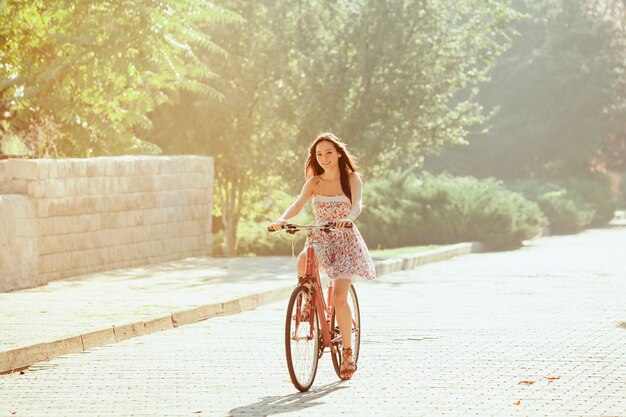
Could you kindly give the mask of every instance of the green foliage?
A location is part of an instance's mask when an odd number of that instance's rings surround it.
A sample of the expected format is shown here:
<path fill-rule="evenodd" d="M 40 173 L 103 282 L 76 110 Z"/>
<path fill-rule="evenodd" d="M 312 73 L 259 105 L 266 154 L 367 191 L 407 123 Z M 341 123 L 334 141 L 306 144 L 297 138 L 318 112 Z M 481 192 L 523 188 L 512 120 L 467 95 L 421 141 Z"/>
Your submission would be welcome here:
<path fill-rule="evenodd" d="M 290 29 L 289 38 L 294 40 L 288 47 L 290 63 L 284 82 L 296 98 L 286 97 L 294 123 L 298 127 L 297 142 L 302 147 L 311 142 L 315 133 L 324 130 L 332 130 L 356 149 L 366 172 L 379 173 L 387 169 L 407 169 L 419 163 L 425 154 L 438 151 L 442 146 L 463 142 L 469 128 L 484 123 L 487 118 L 476 98 L 479 85 L 488 80 L 487 74 L 497 56 L 505 50 L 513 33 L 509 24 L 520 16 L 508 7 L 508 1 L 444 0 L 357 0 L 325 2 L 301 1 L 284 10 L 284 25 Z"/>
<path fill-rule="evenodd" d="M 530 179 L 532 180 L 520 180 L 507 183 L 507 187 L 522 194 L 528 199 L 537 203 L 548 220 L 548 224 L 552 234 L 565 234 L 576 233 L 589 226 L 593 217 L 594 213 L 589 207 L 581 205 L 562 185 L 552 182 Z"/>
<path fill-rule="evenodd" d="M 215 74 L 209 69 L 208 58 L 219 56 L 222 60 L 226 54 L 205 32 L 208 28 L 225 22 L 239 20 L 236 15 L 203 0 L 182 0 L 56 1 L 50 2 L 38 1 L 5 0 L 0 11 L 0 108 L 9 109 L 0 113 L 5 123 L 10 118 L 10 128 L 18 137 L 31 126 L 48 122 L 59 126 L 59 132 L 54 138 L 62 154 L 84 156 L 100 154 L 145 152 L 136 132 L 138 128 L 148 129 L 152 125 L 146 114 L 160 104 L 171 101 L 180 90 L 191 91 L 216 99 L 221 96 L 213 85 Z"/>
<path fill-rule="evenodd" d="M 238 227 L 238 236 L 236 249 L 235 253 L 229 253 L 226 238 L 226 231 L 222 230 L 215 234 L 212 246 L 212 254 L 217 255 L 238 255 L 242 256 L 253 255 L 261 256 L 278 255 L 292 255 L 292 249 L 299 253 L 303 246 L 304 236 L 300 235 L 295 236 L 279 233 L 269 233 L 266 228 L 270 221 L 279 217 L 287 206 L 292 203 L 294 197 L 277 189 L 278 179 L 269 177 L 261 196 L 248 194 L 253 202 L 244 213 Z M 311 211 L 308 206 L 301 214 L 291 221 L 298 223 L 309 223 L 314 222 Z M 215 214 L 220 217 L 225 214 L 219 211 Z"/>
<path fill-rule="evenodd" d="M 444 170 L 455 175 L 493 176 L 503 179 L 580 176 L 587 175 L 592 167 L 623 170 L 626 166 L 626 45 L 626 8 L 619 2 L 601 0 L 589 2 L 564 0 L 552 0 L 541 2 L 530 0 L 516 0 L 513 7 L 528 14 L 529 18 L 515 25 L 521 36 L 516 38 L 511 48 L 497 62 L 492 73 L 492 81 L 482 88 L 478 99 L 487 107 L 499 107 L 499 112 L 492 120 L 493 125 L 488 133 L 468 137 L 469 146 L 456 148 L 427 163 L 425 168 L 439 172 Z"/>
<path fill-rule="evenodd" d="M 593 177 L 581 178 L 571 178 L 563 181 L 563 185 L 571 194 L 580 206 L 587 208 L 593 212 L 593 216 L 590 222 L 590 226 L 604 226 L 613 218 L 616 207 L 616 197 L 612 194 L 610 178 L 604 175 L 597 175 Z"/>
<path fill-rule="evenodd" d="M 161 106 L 150 116 L 156 127 L 148 137 L 169 153 L 195 152 L 216 156 L 216 203 L 227 216 L 223 217 L 229 254 L 236 251 L 237 224 L 265 184 L 267 175 L 280 175 L 284 181 L 282 187 L 294 194 L 299 190 L 307 146 L 320 131 L 333 130 L 353 146 L 361 158 L 366 171 L 375 172 L 390 166 L 412 166 L 425 152 L 435 151 L 445 144 L 461 141 L 468 126 L 484 121 L 481 108 L 475 100 L 477 84 L 484 81 L 495 57 L 505 49 L 509 32 L 506 24 L 516 17 L 505 2 L 470 0 L 439 0 L 373 1 L 361 0 L 276 2 L 272 0 L 218 0 L 218 4 L 241 15 L 246 22 L 212 29 L 210 35 L 230 53 L 229 59 L 216 62 L 212 67 L 219 76 L 218 87 L 225 97 L 219 104 L 201 99 L 193 94 L 181 94 L 178 103 Z"/>
<path fill-rule="evenodd" d="M 242 221 L 239 226 L 238 231 L 237 255 L 242 256 L 250 255 L 263 256 L 286 256 L 294 254 L 297 256 L 303 248 L 305 237 L 301 234 L 295 235 L 291 235 L 284 233 L 269 233 L 265 227 L 266 223 L 258 223 L 246 221 Z"/>
<path fill-rule="evenodd" d="M 32 151 L 27 148 L 21 140 L 17 137 L 13 135 L 6 134 L 0 142 L 0 154 L 7 155 L 28 155 Z"/>
<path fill-rule="evenodd" d="M 596 175 L 592 177 L 580 178 L 571 178 L 567 180 L 550 181 L 537 179 L 512 181 L 506 185 L 511 189 L 521 193 L 528 199 L 536 202 L 546 216 L 552 233 L 557 234 L 575 233 L 591 226 L 601 226 L 606 224 L 612 219 L 616 206 L 616 198 L 612 195 L 610 178 L 603 175 Z"/>
<path fill-rule="evenodd" d="M 419 244 L 443 244 L 467 241 L 481 241 L 493 248 L 506 248 L 519 246 L 522 241 L 535 235 L 546 222 L 537 205 L 526 200 L 520 195 L 504 188 L 501 183 L 491 179 L 482 181 L 469 177 L 454 178 L 447 176 L 434 176 L 427 174 L 416 177 L 407 172 L 401 173 L 396 172 L 367 184 L 365 191 L 365 212 L 358 224 L 371 248 L 403 246 Z"/>
<path fill-rule="evenodd" d="M 147 134 L 151 141 L 158 144 L 167 153 L 200 153 L 215 157 L 216 186 L 215 191 L 216 211 L 222 214 L 221 221 L 225 229 L 226 253 L 232 255 L 240 252 L 237 247 L 237 228 L 240 221 L 245 221 L 248 213 L 262 213 L 253 207 L 263 201 L 273 189 L 284 187 L 279 178 L 284 172 L 283 155 L 291 153 L 290 164 L 296 160 L 288 147 L 294 129 L 282 119 L 278 103 L 282 92 L 280 79 L 288 63 L 287 56 L 284 52 L 285 32 L 280 30 L 282 22 L 279 10 L 290 5 L 268 1 L 220 0 L 218 5 L 235 11 L 245 19 L 245 23 L 240 22 L 213 28 L 208 33 L 231 54 L 228 59 L 216 61 L 211 65 L 219 76 L 216 85 L 224 95 L 220 103 L 193 93 L 182 93 L 176 103 L 160 106 L 151 116 L 156 128 Z M 299 167 L 303 160 L 297 160 Z"/>

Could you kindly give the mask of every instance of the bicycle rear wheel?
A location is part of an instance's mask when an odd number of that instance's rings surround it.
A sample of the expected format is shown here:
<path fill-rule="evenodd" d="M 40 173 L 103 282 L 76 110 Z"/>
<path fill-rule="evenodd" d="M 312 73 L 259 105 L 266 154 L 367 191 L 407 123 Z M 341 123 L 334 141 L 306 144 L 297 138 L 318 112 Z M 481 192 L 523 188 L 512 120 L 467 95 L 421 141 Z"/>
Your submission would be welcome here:
<path fill-rule="evenodd" d="M 354 285 L 351 285 L 348 295 L 348 303 L 350 307 L 352 318 L 352 324 L 351 343 L 355 364 L 357 364 L 360 351 L 361 330 L 360 311 L 357 294 Z M 340 377 L 340 369 L 342 358 L 342 353 L 343 343 L 337 322 L 335 313 L 334 311 L 331 320 L 331 325 L 332 333 L 331 337 L 333 347 L 331 350 L 331 355 L 333 366 L 338 377 Z"/>
<path fill-rule="evenodd" d="M 285 344 L 287 364 L 292 383 L 298 390 L 303 392 L 309 390 L 312 385 L 316 375 L 319 357 L 319 323 L 316 310 L 310 303 L 311 297 L 308 289 L 304 286 L 299 286 L 293 291 L 288 304 L 285 328 Z M 305 319 L 307 307 L 309 317 L 302 321 L 304 309 Z"/>

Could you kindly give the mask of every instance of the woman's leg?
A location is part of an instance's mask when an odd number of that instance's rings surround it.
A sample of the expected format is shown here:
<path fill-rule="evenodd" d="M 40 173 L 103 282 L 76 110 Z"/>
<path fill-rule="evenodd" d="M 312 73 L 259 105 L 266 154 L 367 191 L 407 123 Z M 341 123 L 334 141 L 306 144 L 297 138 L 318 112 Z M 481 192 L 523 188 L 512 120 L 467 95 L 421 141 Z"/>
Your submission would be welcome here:
<path fill-rule="evenodd" d="M 352 340 L 352 316 L 349 304 L 347 299 L 349 290 L 351 285 L 351 279 L 335 279 L 333 282 L 333 293 L 336 317 L 338 322 L 339 328 L 342 338 L 343 349 L 340 370 L 340 379 L 345 380 L 350 379 L 356 370 L 351 344 Z"/>
<path fill-rule="evenodd" d="M 297 262 L 297 267 L 298 277 L 304 277 L 306 270 L 306 249 L 299 254 Z M 306 297 L 304 304 L 302 308 L 301 316 L 301 320 L 305 321 L 309 319 L 310 308 L 310 304 L 308 302 L 310 298 Z M 303 285 L 310 289 L 310 284 L 305 284 Z"/>
<path fill-rule="evenodd" d="M 352 318 L 350 307 L 347 298 L 350 287 L 352 282 L 351 279 L 335 279 L 333 282 L 333 296 L 337 321 L 342 338 L 344 348 L 351 348 Z"/>
<path fill-rule="evenodd" d="M 306 249 L 299 254 L 297 262 L 297 272 L 299 277 L 303 277 L 305 275 L 306 267 Z"/>

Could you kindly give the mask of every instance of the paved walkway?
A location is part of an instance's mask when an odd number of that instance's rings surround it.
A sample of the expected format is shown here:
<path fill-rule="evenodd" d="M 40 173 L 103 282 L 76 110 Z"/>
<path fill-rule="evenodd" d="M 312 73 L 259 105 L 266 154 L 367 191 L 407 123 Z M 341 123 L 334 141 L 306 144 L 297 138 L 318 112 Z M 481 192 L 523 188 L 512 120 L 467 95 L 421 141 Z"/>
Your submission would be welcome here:
<path fill-rule="evenodd" d="M 531 246 L 517 251 L 469 255 L 386 276 L 358 286 L 364 333 L 359 369 L 352 381 L 338 382 L 327 354 L 323 356 L 312 392 L 299 394 L 289 382 L 283 349 L 284 300 L 239 314 L 220 317 L 72 355 L 32 366 L 27 372 L 0 376 L 0 416 L 315 416 L 323 415 L 412 416 L 626 416 L 626 244 L 626 228 L 587 231 L 579 235 L 537 239 Z"/>
<path fill-rule="evenodd" d="M 0 294 L 1 337 L 0 350 L 42 342 L 130 321 L 147 320 L 165 313 L 183 310 L 200 305 L 222 302 L 255 293 L 279 289 L 294 282 L 293 261 L 287 257 L 194 258 L 138 268 L 109 271 L 66 280 L 54 281 L 43 287 Z"/>
<path fill-rule="evenodd" d="M 288 257 L 242 257 L 238 258 L 194 258 L 137 268 L 110 271 L 52 282 L 42 287 L 0 294 L 0 374 L 64 354 L 85 351 L 92 347 L 118 342 L 128 338 L 199 321 L 213 316 L 236 313 L 288 297 L 295 284 L 295 259 Z M 418 263 L 430 262 L 472 251 L 472 244 L 458 244 L 399 257 L 376 260 L 378 273 L 409 268 Z"/>

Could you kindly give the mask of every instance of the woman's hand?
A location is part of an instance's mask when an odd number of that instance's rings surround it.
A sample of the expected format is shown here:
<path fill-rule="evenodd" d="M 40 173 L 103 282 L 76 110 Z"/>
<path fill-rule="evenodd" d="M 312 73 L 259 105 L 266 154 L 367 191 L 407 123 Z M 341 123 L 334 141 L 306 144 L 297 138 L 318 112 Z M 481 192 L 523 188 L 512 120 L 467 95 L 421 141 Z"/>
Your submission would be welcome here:
<path fill-rule="evenodd" d="M 340 228 L 348 227 L 352 227 L 353 224 L 353 220 L 349 218 L 344 218 L 334 222 L 335 227 Z"/>
<path fill-rule="evenodd" d="M 268 230 L 273 231 L 279 230 L 282 229 L 282 225 L 286 224 L 288 222 L 287 221 L 281 218 L 268 225 Z"/>

